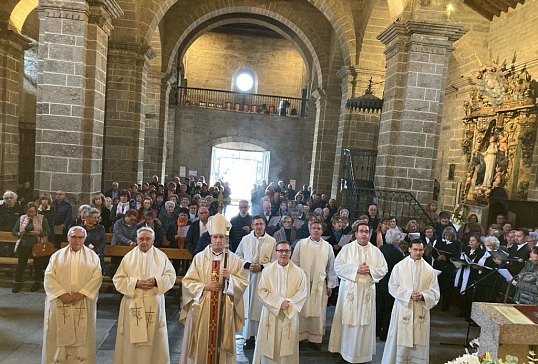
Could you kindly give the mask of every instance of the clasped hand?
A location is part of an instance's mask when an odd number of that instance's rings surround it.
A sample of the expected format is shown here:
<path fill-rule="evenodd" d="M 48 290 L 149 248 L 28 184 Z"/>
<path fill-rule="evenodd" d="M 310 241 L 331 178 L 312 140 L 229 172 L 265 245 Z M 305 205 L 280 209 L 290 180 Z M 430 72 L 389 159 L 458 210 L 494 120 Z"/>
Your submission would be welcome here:
<path fill-rule="evenodd" d="M 155 288 L 155 278 L 146 278 L 148 279 L 141 280 L 137 280 L 136 284 L 136 288 L 139 288 L 144 290 L 148 290 L 153 288 L 154 286 Z"/>
<path fill-rule="evenodd" d="M 423 297 L 422 293 L 421 292 L 413 291 L 411 297 L 412 300 L 417 301 L 421 301 Z"/>
<path fill-rule="evenodd" d="M 249 269 L 252 272 L 260 272 L 262 268 L 261 269 L 261 265 L 259 263 L 253 262 L 255 263 L 251 263 Z"/>
<path fill-rule="evenodd" d="M 281 305 L 281 309 L 283 310 L 287 310 L 291 304 L 292 303 L 288 300 L 284 300 Z"/>
<path fill-rule="evenodd" d="M 74 304 L 81 300 L 86 296 L 78 292 L 73 294 L 66 293 L 62 294 L 59 298 L 64 304 Z"/>
<path fill-rule="evenodd" d="M 365 263 L 361 263 L 363 264 L 360 264 L 358 270 L 356 271 L 360 274 L 370 274 L 370 267 Z"/>

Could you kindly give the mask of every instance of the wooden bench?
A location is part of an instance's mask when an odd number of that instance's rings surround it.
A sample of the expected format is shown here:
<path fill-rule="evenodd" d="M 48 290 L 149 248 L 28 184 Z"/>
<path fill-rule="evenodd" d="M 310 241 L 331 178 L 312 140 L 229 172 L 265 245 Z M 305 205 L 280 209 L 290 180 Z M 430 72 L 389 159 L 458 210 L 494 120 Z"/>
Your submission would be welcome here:
<path fill-rule="evenodd" d="M 0 232 L 0 243 L 4 243 L 15 244 L 18 239 L 18 238 L 12 235 L 11 232 L 1 231 Z M 3 257 L 4 256 L 0 257 L 0 265 L 10 265 L 8 266 L 17 265 L 18 263 L 18 258 L 15 256 L 11 256 Z M 29 257 L 28 261 L 28 265 L 31 266 L 33 265 L 33 259 Z"/>

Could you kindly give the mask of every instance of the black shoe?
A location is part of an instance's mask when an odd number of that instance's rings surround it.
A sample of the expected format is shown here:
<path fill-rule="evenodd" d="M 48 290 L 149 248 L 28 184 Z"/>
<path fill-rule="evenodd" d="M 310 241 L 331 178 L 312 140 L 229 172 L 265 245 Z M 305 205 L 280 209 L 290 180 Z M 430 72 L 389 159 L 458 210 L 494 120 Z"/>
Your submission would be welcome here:
<path fill-rule="evenodd" d="M 22 283 L 14 283 L 12 290 L 12 293 L 19 293 L 21 291 L 22 287 Z"/>
<path fill-rule="evenodd" d="M 319 343 L 317 343 L 309 342 L 309 346 L 312 350 L 317 351 L 318 351 L 318 352 L 322 350 L 321 348 L 321 344 Z"/>
<path fill-rule="evenodd" d="M 41 290 L 42 284 L 41 282 L 35 282 L 31 288 L 30 290 L 31 292 L 35 292 L 39 290 L 40 288 Z"/>
<path fill-rule="evenodd" d="M 254 337 L 250 337 L 252 338 L 247 339 L 243 345 L 244 350 L 251 350 L 255 348 L 255 341 Z"/>
<path fill-rule="evenodd" d="M 336 363 L 342 363 L 347 364 L 350 362 L 347 362 L 340 354 L 339 358 L 336 359 Z"/>

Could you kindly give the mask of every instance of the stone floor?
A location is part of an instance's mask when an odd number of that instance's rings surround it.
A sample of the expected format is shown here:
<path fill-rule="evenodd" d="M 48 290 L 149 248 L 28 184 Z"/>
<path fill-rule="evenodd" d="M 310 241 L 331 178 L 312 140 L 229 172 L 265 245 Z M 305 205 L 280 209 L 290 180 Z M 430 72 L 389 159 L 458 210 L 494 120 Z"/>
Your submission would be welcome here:
<path fill-rule="evenodd" d="M 40 363 L 42 342 L 43 314 L 44 300 L 45 296 L 43 291 L 33 293 L 28 291 L 32 282 L 25 283 L 22 293 L 11 294 L 11 278 L 4 273 L 0 273 L 0 364 L 29 364 Z M 441 312 L 440 307 L 432 309 L 430 364 L 442 364 L 464 353 L 464 344 L 466 340 L 467 324 L 460 318 L 454 317 L 455 309 L 445 312 Z M 98 359 L 98 364 L 111 364 L 113 357 L 118 313 L 121 296 L 116 293 L 105 293 L 103 289 L 99 296 L 98 309 L 97 335 Z M 179 314 L 177 299 L 174 295 L 167 295 L 167 314 L 170 349 L 171 363 L 179 363 L 183 327 L 178 321 Z M 321 352 L 312 351 L 307 346 L 301 347 L 300 356 L 300 363 L 317 364 L 334 363 L 335 355 L 327 351 L 327 344 L 334 307 L 328 307 L 327 330 Z M 252 360 L 253 351 L 242 352 L 242 339 L 238 339 L 237 362 L 241 364 L 249 364 Z M 371 363 L 380 363 L 383 350 L 384 343 L 377 340 L 377 353 Z M 471 339 L 477 335 L 478 328 L 471 328 Z"/>

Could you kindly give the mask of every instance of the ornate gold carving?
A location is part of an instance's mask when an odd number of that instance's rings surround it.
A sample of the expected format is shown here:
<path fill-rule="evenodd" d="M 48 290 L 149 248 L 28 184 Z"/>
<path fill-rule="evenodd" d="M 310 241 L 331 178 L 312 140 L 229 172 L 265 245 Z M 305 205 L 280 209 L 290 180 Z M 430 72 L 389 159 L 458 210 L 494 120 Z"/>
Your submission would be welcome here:
<path fill-rule="evenodd" d="M 505 189 L 510 199 L 521 200 L 527 199 L 533 154 L 537 132 L 535 99 L 531 85 L 531 77 L 525 69 L 517 71 L 513 64 L 509 69 L 505 65 L 499 66 L 494 62 L 482 67 L 473 74 L 477 82 L 470 92 L 470 99 L 463 102 L 465 114 L 463 121 L 465 128 L 461 145 L 468 164 L 465 181 L 459 197 L 459 203 L 488 204 L 489 193 L 492 189 L 500 187 Z"/>

